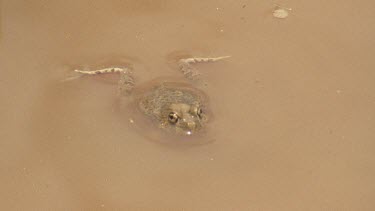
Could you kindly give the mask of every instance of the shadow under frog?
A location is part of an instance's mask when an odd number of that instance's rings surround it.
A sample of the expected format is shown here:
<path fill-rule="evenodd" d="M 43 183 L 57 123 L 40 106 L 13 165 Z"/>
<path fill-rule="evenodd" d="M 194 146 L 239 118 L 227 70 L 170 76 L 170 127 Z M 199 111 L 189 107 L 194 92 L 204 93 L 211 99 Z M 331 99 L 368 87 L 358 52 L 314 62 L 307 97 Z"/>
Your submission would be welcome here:
<path fill-rule="evenodd" d="M 199 81 L 200 73 L 192 65 L 196 63 L 210 62 L 214 62 L 230 57 L 225 55 L 222 57 L 206 58 L 183 58 L 176 61 L 178 68 L 185 77 L 185 81 L 169 78 L 161 78 L 155 79 L 140 85 L 136 84 L 133 74 L 134 71 L 131 65 L 125 66 L 112 66 L 95 70 L 73 70 L 83 76 L 88 75 L 94 75 L 114 73 L 118 73 L 120 77 L 118 84 L 119 106 L 123 109 L 135 110 L 143 116 L 146 124 L 151 124 L 154 128 L 158 128 L 157 132 L 152 129 L 140 132 L 153 139 L 157 138 L 162 139 L 163 136 L 173 137 L 172 140 L 192 140 L 197 137 L 201 137 L 206 132 L 207 124 L 212 116 L 208 103 L 208 98 L 204 92 L 196 87 L 193 82 Z M 135 123 L 134 118 L 129 118 L 130 123 Z M 156 133 L 162 133 L 162 136 Z"/>

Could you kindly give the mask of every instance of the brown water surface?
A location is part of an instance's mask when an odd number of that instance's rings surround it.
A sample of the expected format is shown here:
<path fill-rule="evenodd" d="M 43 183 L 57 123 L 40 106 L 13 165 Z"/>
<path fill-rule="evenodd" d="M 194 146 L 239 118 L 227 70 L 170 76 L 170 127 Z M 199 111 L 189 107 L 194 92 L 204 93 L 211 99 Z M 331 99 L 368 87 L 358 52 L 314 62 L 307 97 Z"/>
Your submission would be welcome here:
<path fill-rule="evenodd" d="M 45 1 L 2 0 L 1 4 L 0 41 L 0 116 L 0 210 L 289 210 L 375 210 L 375 59 L 374 1 L 281 1 L 282 5 L 293 9 L 287 19 L 272 18 L 273 1 L 221 0 L 194 1 L 166 0 L 85 0 Z M 180 77 L 180 73 L 169 62 L 168 58 L 177 52 L 197 56 L 232 56 L 229 60 L 198 66 L 207 84 L 204 90 L 209 97 L 214 119 L 211 123 L 210 143 L 191 147 L 172 147 L 151 140 L 129 125 L 128 119 L 122 118 L 114 107 L 117 87 L 96 77 L 62 82 L 74 68 L 96 65 L 101 61 L 116 62 L 133 60 L 136 81 L 142 83 L 160 76 Z"/>

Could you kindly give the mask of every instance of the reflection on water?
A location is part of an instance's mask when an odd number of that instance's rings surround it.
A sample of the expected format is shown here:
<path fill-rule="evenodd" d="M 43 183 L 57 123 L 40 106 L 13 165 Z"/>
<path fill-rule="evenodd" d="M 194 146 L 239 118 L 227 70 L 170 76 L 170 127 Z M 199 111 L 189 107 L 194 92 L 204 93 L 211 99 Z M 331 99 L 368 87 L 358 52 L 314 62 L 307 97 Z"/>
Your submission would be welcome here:
<path fill-rule="evenodd" d="M 374 97 L 374 29 L 369 27 L 374 17 L 372 0 L 357 4 L 347 1 L 340 4 L 328 1 L 290 2 L 286 5 L 294 9 L 285 20 L 272 17 L 273 4 L 262 1 L 248 2 L 210 1 L 93 1 L 81 0 L 60 2 L 34 1 L 1 1 L 0 89 L 1 103 L 0 157 L 1 179 L 0 201 L 4 210 L 34 209 L 73 210 L 125 209 L 130 210 L 219 210 L 320 210 L 325 209 L 372 210 L 374 167 L 374 134 L 372 129 L 375 124 Z M 210 142 L 204 145 L 172 147 L 149 140 L 152 131 L 136 124 L 138 119 L 117 110 L 116 76 L 88 78 L 61 82 L 75 68 L 93 68 L 114 63 L 134 65 L 135 79 L 140 84 L 162 76 L 181 77 L 169 59 L 176 56 L 172 52 L 200 57 L 204 56 L 233 55 L 229 61 L 198 65 L 205 82 L 204 91 L 210 98 L 210 109 L 215 117 L 210 123 Z M 129 123 L 129 118 L 133 118 L 134 124 Z"/>

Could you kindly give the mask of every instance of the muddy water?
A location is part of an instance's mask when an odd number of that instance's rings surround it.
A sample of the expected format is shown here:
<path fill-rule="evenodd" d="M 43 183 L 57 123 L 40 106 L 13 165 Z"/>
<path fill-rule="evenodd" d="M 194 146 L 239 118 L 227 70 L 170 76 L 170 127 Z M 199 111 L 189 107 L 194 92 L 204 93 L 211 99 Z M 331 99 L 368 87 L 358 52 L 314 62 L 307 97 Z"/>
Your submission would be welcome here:
<path fill-rule="evenodd" d="M 272 18 L 273 1 L 179 1 L 159 0 L 62 1 L 52 3 L 48 1 L 3 1 L 1 5 L 0 64 L 1 73 L 0 170 L 0 205 L 2 210 L 271 210 L 374 210 L 375 182 L 375 131 L 375 77 L 374 68 L 375 38 L 373 1 L 363 1 L 359 4 L 348 1 L 283 1 L 282 4 L 293 9 L 287 19 Z M 89 66 L 101 61 L 120 61 L 122 57 L 137 60 L 136 78 L 140 83 L 162 75 L 178 77 L 180 73 L 168 63 L 168 57 L 177 52 L 200 56 L 233 55 L 228 61 L 198 66 L 207 81 L 206 93 L 210 98 L 212 112 L 215 117 L 211 124 L 213 131 L 208 138 L 214 140 L 208 144 L 192 147 L 172 147 L 152 141 L 129 125 L 129 121 L 117 113 L 113 103 L 116 98 L 116 86 L 99 79 L 84 79 L 61 83 L 75 66 Z"/>

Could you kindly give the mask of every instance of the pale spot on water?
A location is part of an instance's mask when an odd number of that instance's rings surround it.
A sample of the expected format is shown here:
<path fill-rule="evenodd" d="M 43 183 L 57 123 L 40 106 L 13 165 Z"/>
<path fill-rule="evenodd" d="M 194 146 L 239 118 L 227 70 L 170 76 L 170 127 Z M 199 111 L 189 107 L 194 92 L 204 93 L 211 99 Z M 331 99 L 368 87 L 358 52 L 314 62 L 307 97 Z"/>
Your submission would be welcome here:
<path fill-rule="evenodd" d="M 287 8 L 283 7 L 277 5 L 273 12 L 273 16 L 276 18 L 283 19 L 287 18 L 289 16 L 289 12 L 293 10 L 291 8 Z"/>

